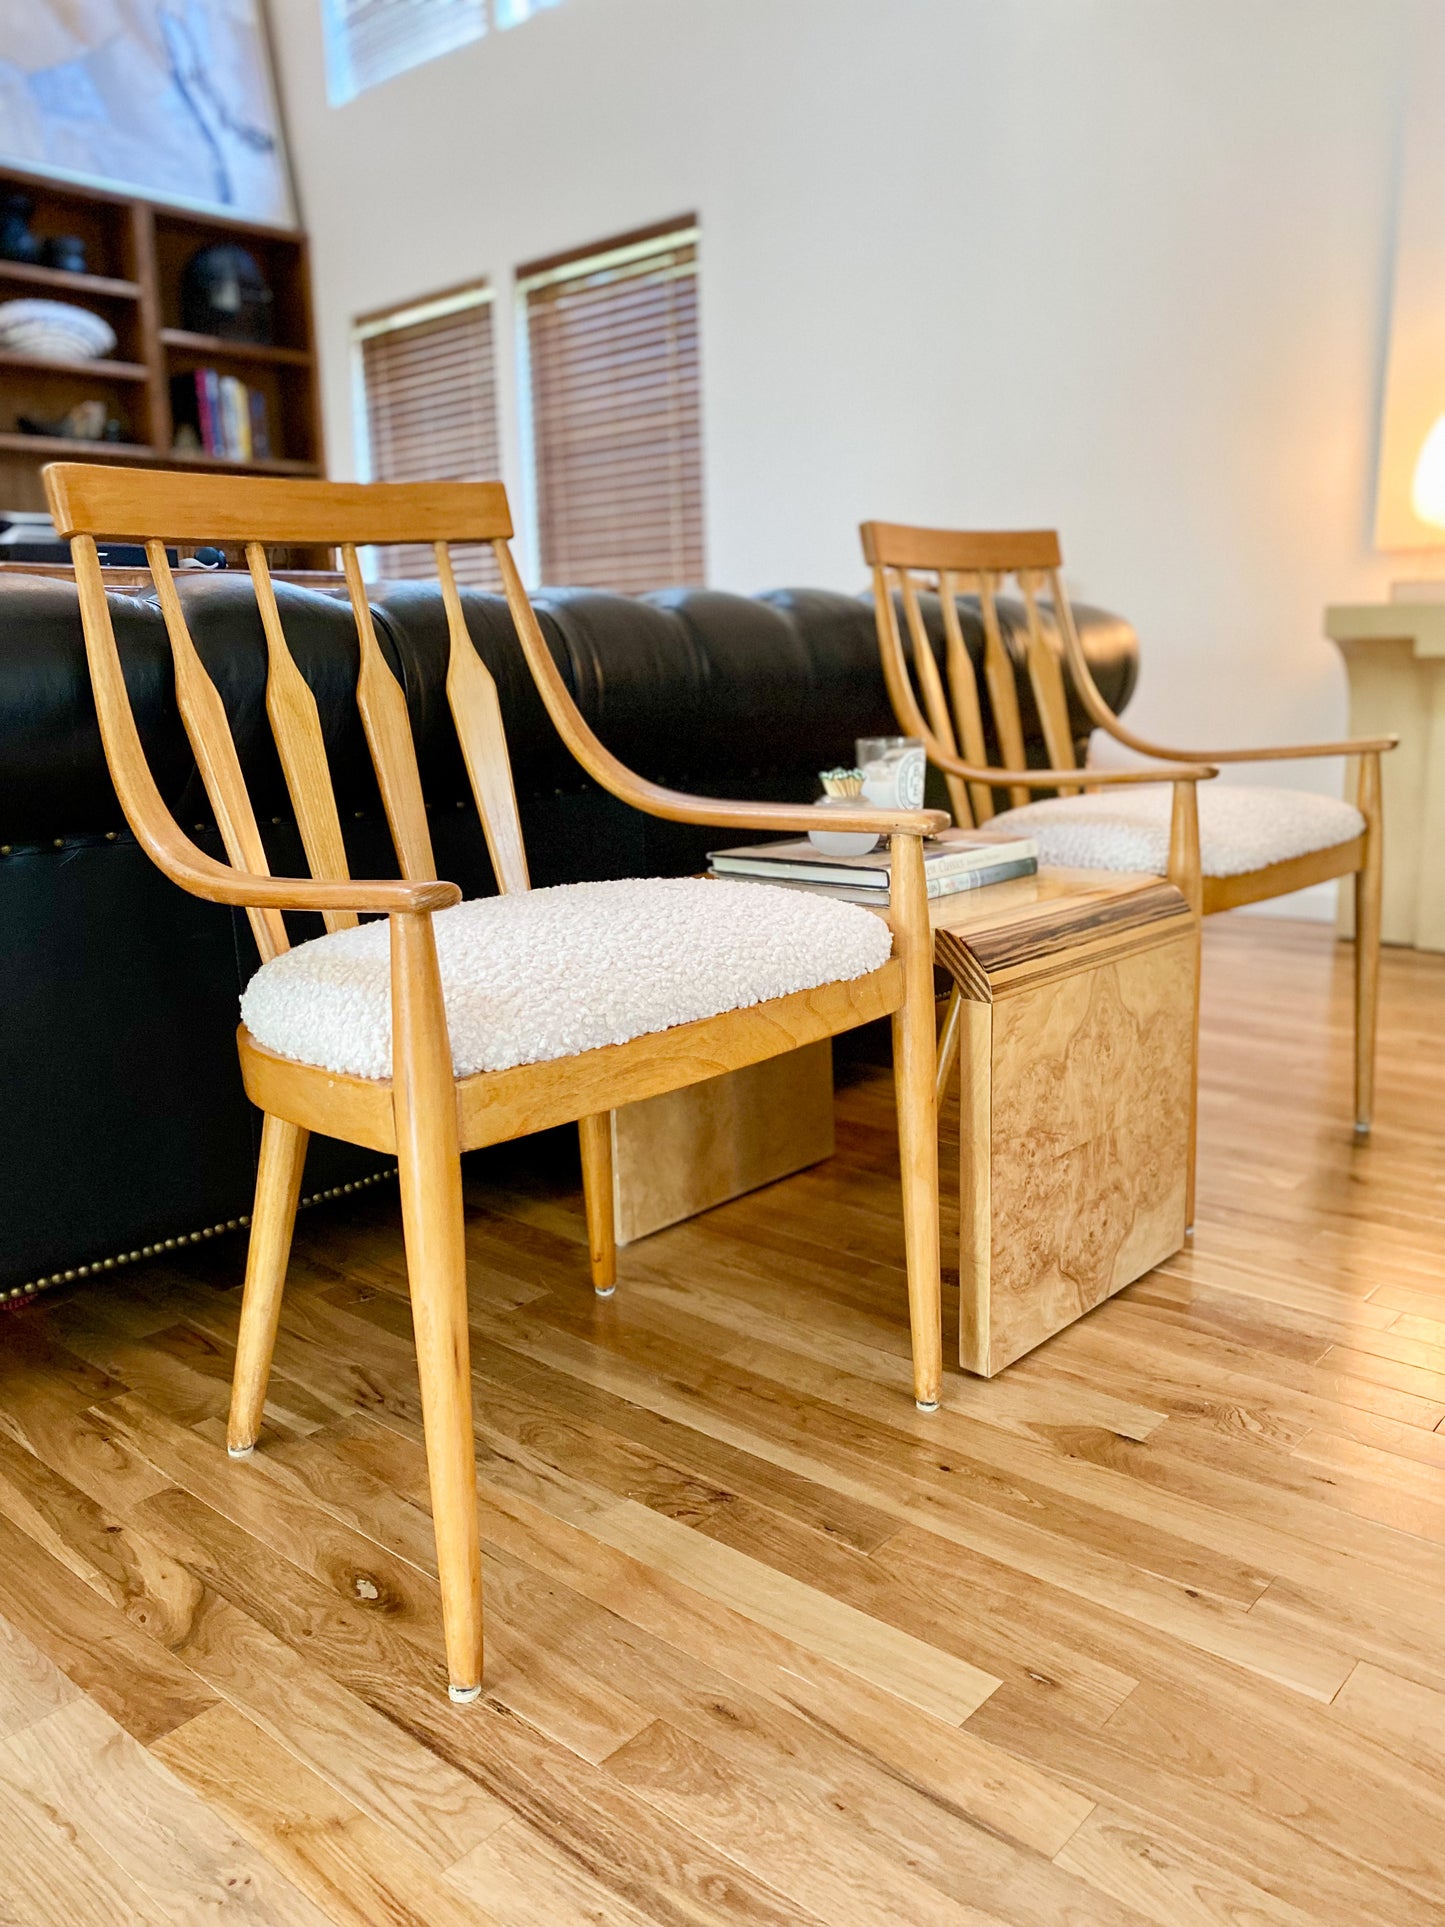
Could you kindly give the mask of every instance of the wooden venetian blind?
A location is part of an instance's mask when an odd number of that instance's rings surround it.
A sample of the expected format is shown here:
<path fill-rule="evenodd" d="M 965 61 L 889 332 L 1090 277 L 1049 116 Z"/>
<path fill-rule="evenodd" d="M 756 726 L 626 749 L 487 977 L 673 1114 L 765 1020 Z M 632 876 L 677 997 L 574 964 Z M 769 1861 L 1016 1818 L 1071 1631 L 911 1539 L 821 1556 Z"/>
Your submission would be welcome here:
<path fill-rule="evenodd" d="M 500 472 L 493 339 L 493 308 L 489 290 L 478 285 L 358 323 L 372 479 L 388 481 L 435 480 L 496 480 Z M 392 545 L 378 551 L 381 572 L 386 576 L 431 578 L 436 572 L 435 556 L 427 545 Z M 453 562 L 459 581 L 494 587 L 499 579 L 490 548 L 467 546 L 454 549 Z"/>
<path fill-rule="evenodd" d="M 548 583 L 597 586 L 633 593 L 675 584 L 699 584 L 704 574 L 697 300 L 697 228 L 673 223 L 667 231 L 624 237 L 586 254 L 520 270 L 518 289 L 525 300 L 541 575 Z"/>

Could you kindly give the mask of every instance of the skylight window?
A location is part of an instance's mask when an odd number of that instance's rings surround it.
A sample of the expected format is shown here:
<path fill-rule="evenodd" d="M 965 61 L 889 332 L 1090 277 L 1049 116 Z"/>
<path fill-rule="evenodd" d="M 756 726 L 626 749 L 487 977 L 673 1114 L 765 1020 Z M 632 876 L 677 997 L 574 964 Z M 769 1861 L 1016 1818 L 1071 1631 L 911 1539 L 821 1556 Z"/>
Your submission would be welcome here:
<path fill-rule="evenodd" d="M 322 0 L 329 97 L 332 105 L 342 105 L 364 91 L 417 66 L 443 56 L 482 38 L 490 28 L 504 30 L 518 25 L 561 0 Z"/>

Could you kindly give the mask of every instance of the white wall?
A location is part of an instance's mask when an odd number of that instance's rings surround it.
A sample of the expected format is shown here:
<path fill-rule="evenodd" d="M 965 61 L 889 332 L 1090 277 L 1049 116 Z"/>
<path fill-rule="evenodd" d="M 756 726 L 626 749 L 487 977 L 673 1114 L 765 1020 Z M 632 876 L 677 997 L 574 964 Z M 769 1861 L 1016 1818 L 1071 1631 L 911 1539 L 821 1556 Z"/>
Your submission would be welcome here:
<path fill-rule="evenodd" d="M 866 515 L 949 524 L 1058 524 L 1075 594 L 1127 613 L 1143 638 L 1143 677 L 1130 720 L 1159 735 L 1218 744 L 1336 733 L 1344 723 L 1344 672 L 1319 627 L 1322 604 L 1383 593 L 1392 571 L 1369 538 L 1403 105 L 1411 60 L 1412 0 L 575 0 L 331 110 L 325 99 L 319 0 L 273 0 L 273 25 L 304 221 L 312 232 L 332 472 L 353 473 L 348 327 L 351 315 L 485 274 L 505 292 L 512 264 L 684 212 L 700 215 L 708 550 L 713 582 L 747 591 L 788 582 L 861 587 L 855 525 Z M 508 340 L 501 364 L 511 481 L 520 473 Z"/>

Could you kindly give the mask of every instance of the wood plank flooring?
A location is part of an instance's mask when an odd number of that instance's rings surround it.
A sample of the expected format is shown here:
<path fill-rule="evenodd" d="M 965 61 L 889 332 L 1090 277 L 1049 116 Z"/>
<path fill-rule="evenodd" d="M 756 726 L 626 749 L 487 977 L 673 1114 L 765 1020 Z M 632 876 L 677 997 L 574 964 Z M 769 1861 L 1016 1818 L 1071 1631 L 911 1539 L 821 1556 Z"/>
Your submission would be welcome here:
<path fill-rule="evenodd" d="M 378 1193 L 302 1217 L 262 1450 L 238 1465 L 222 1449 L 242 1250 L 124 1273 L 0 1321 L 0 1927 L 250 1922 L 259 1927 L 781 1927 L 1437 1927 L 1445 1917 L 1445 958 L 1386 952 L 1377 1133 L 1362 1149 L 1349 1136 L 1348 952 L 1320 928 L 1234 916 L 1207 927 L 1199 1223 L 1195 1246 L 989 1384 L 948 1373 L 943 1411 L 925 1419 L 911 1405 L 890 1082 L 872 1039 L 840 1061 L 839 1150 L 832 1162 L 624 1251 L 616 1300 L 592 1299 L 572 1140 L 560 1135 L 470 1160 L 468 1229 L 489 1631 L 485 1698 L 464 1710 L 448 1704 L 396 1197 Z M 945 1172 L 956 1168 L 956 1106 L 946 1120 Z"/>

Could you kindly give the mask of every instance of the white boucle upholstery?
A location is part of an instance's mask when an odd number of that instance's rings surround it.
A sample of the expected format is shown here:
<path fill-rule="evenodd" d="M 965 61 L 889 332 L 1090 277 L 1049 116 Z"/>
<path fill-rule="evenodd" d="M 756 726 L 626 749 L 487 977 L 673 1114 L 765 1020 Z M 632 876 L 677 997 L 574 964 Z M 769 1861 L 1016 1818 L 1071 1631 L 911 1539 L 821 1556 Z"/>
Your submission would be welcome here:
<path fill-rule="evenodd" d="M 1230 785 L 1212 779 L 1198 784 L 1202 875 L 1209 877 L 1235 876 L 1350 841 L 1364 830 L 1364 819 L 1352 805 L 1319 794 L 1289 789 Z M 1002 813 L 989 821 L 989 830 L 1014 830 L 1037 839 L 1040 864 L 1166 874 L 1173 786 L 1152 784 L 1109 789 L 1067 798 L 1048 798 Z"/>
<path fill-rule="evenodd" d="M 587 882 L 466 902 L 436 914 L 434 924 L 455 1072 L 461 1076 L 568 1056 L 875 970 L 890 957 L 892 935 L 883 919 L 858 906 L 787 889 L 694 878 Z M 316 938 L 262 965 L 241 996 L 242 1021 L 259 1043 L 284 1056 L 323 1068 L 376 1079 L 391 1076 L 389 928 L 384 920 Z"/>

